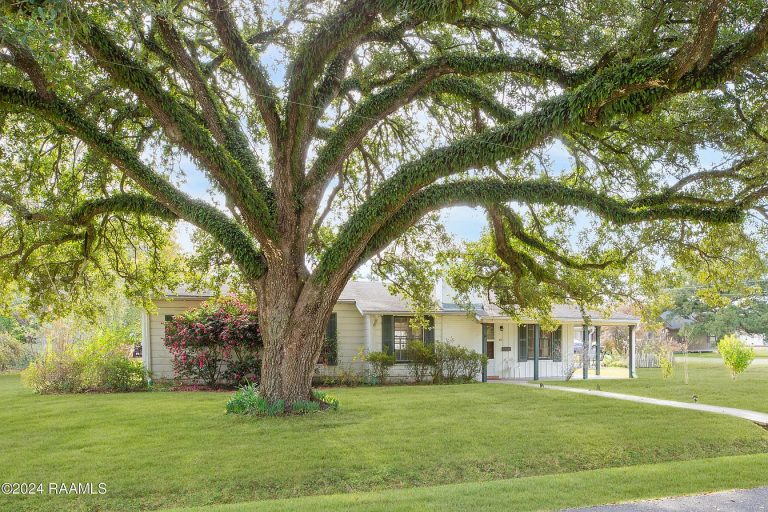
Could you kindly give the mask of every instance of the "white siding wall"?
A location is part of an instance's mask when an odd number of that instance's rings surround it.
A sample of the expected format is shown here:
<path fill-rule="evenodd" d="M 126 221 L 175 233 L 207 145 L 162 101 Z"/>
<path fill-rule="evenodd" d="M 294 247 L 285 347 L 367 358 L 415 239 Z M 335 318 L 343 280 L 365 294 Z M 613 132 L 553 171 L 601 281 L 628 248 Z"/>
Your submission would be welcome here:
<path fill-rule="evenodd" d="M 334 375 L 339 368 L 355 367 L 358 371 L 363 369 L 363 362 L 355 360 L 360 350 L 366 348 L 366 336 L 365 319 L 354 304 L 340 303 L 335 306 L 333 311 L 337 316 L 337 367 L 325 367 L 318 364 L 317 373 L 321 375 Z"/>
<path fill-rule="evenodd" d="M 534 364 L 532 356 L 527 362 L 518 362 L 518 324 L 510 322 L 496 322 L 496 342 L 494 363 L 496 376 L 505 379 L 532 379 L 534 372 Z M 573 356 L 573 325 L 566 324 L 562 325 L 562 362 L 556 362 L 549 360 L 539 360 L 539 366 L 540 379 L 560 379 L 564 378 L 566 364 Z M 503 334 L 500 334 L 499 326 L 503 326 Z M 504 351 L 501 347 L 510 347 L 509 351 Z"/>
<path fill-rule="evenodd" d="M 382 351 L 382 315 L 362 315 L 354 304 L 339 303 L 333 309 L 337 315 L 338 367 L 318 367 L 318 374 L 333 374 L 341 367 L 352 367 L 362 371 L 364 364 L 355 360 L 359 350 Z M 173 377 L 170 355 L 163 343 L 165 316 L 177 314 L 200 305 L 205 299 L 192 300 L 156 301 L 157 311 L 147 317 L 150 351 L 144 346 L 145 359 L 154 377 L 162 379 Z M 533 360 L 518 362 L 517 324 L 507 321 L 496 321 L 495 326 L 495 358 L 489 366 L 489 376 L 507 379 L 533 379 Z M 463 346 L 477 352 L 481 351 L 482 335 L 481 324 L 473 317 L 462 315 L 435 315 L 435 340 Z M 540 378 L 545 379 L 559 379 L 564 377 L 564 362 L 573 357 L 574 325 L 566 323 L 563 327 L 562 363 L 540 359 Z M 399 363 L 390 371 L 394 380 L 407 377 L 407 366 Z M 510 347 L 505 352 L 502 347 Z"/>
<path fill-rule="evenodd" d="M 164 300 L 155 302 L 157 311 L 148 316 L 149 324 L 150 350 L 148 352 L 146 346 L 143 347 L 143 352 L 147 352 L 151 365 L 150 369 L 154 379 L 169 379 L 174 377 L 171 362 L 170 354 L 164 344 L 164 324 L 166 315 L 175 315 L 192 308 L 198 307 L 205 299 L 195 299 L 193 300 L 176 300 L 172 301 Z"/>

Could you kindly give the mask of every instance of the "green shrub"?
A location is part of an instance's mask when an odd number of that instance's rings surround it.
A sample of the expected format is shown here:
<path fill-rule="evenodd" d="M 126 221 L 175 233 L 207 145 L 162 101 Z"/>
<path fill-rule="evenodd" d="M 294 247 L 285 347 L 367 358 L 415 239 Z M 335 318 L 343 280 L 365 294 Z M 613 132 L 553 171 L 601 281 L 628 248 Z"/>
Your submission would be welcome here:
<path fill-rule="evenodd" d="M 434 350 L 433 382 L 440 383 L 474 382 L 488 360 L 487 356 L 475 352 L 467 348 L 447 343 L 436 342 Z"/>
<path fill-rule="evenodd" d="M 260 395 L 255 385 L 249 384 L 237 390 L 227 403 L 226 406 L 227 413 L 246 415 L 250 414 L 266 416 L 276 416 L 285 412 L 285 401 L 279 400 L 270 404 L 268 400 Z"/>
<path fill-rule="evenodd" d="M 730 370 L 732 379 L 736 379 L 737 375 L 746 370 L 755 358 L 755 352 L 753 348 L 748 346 L 740 339 L 733 335 L 725 335 L 718 344 L 718 350 L 726 367 Z"/>
<path fill-rule="evenodd" d="M 285 401 L 281 400 L 270 404 L 268 400 L 259 394 L 257 387 L 252 383 L 237 390 L 226 404 L 226 410 L 228 414 L 267 416 L 276 416 L 286 413 Z M 320 411 L 324 403 L 328 409 L 335 410 L 339 409 L 339 400 L 321 391 L 313 390 L 313 400 L 298 400 L 291 406 L 291 413 L 302 414 Z"/>
<path fill-rule="evenodd" d="M 113 391 L 138 391 L 146 388 L 147 384 L 145 372 L 142 362 L 118 356 L 104 360 L 100 365 L 100 385 L 102 389 Z"/>
<path fill-rule="evenodd" d="M 674 369 L 672 362 L 666 353 L 661 353 L 659 356 L 659 362 L 661 370 L 662 379 L 666 380 L 672 377 Z"/>
<path fill-rule="evenodd" d="M 435 362 L 434 346 L 416 341 L 408 343 L 407 356 L 409 360 L 408 365 L 409 373 L 413 378 L 414 382 L 419 383 L 423 381 L 425 377 L 430 375 Z"/>
<path fill-rule="evenodd" d="M 385 384 L 391 367 L 396 363 L 395 356 L 382 352 L 371 352 L 365 355 L 365 360 L 371 365 L 371 371 L 377 384 Z"/>
<path fill-rule="evenodd" d="M 26 369 L 22 371 L 21 375 L 23 383 L 38 393 L 44 394 L 53 393 L 77 393 L 85 390 L 85 384 L 83 362 L 72 346 L 67 348 L 61 352 L 47 351 L 35 358 Z"/>
<path fill-rule="evenodd" d="M 86 391 L 134 391 L 147 389 L 146 373 L 141 362 L 130 359 L 129 354 L 134 342 L 123 328 L 105 331 L 85 342 L 67 345 L 59 351 L 48 350 L 36 357 L 22 373 L 23 382 L 39 393 L 76 393 Z"/>
<path fill-rule="evenodd" d="M 335 375 L 337 384 L 343 386 L 353 387 L 357 386 L 361 383 L 362 377 L 359 372 L 359 371 L 351 367 L 338 367 Z"/>
<path fill-rule="evenodd" d="M 33 356 L 32 351 L 25 344 L 8 332 L 0 332 L 0 372 L 12 369 L 19 369 L 25 367 L 29 362 Z"/>

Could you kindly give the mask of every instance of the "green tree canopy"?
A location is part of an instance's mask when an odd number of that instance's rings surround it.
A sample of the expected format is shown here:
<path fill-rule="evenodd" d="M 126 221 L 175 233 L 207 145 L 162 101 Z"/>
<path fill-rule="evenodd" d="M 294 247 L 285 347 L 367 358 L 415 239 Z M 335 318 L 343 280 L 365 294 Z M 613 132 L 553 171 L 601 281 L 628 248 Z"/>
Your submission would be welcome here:
<path fill-rule="evenodd" d="M 693 321 L 683 327 L 683 334 L 688 336 L 713 335 L 719 339 L 726 335 L 741 332 L 762 335 L 768 337 L 768 297 L 766 293 L 768 283 L 764 281 L 734 293 L 718 293 L 713 296 L 711 288 L 702 288 L 688 287 L 674 290 L 672 294 L 674 305 L 668 311 L 675 315 Z"/>
<path fill-rule="evenodd" d="M 308 399 L 312 369 L 333 304 L 354 270 L 395 243 L 431 230 L 438 210 L 458 204 L 485 207 L 491 221 L 487 249 L 509 306 L 543 307 L 552 296 L 590 304 L 604 301 L 594 289 L 604 274 L 617 283 L 641 283 L 658 262 L 670 261 L 692 269 L 706 260 L 709 278 L 721 278 L 735 262 L 755 263 L 766 217 L 766 46 L 768 10 L 762 0 L 552 2 L 473 0 L 368 0 L 279 2 L 274 8 L 260 2 L 218 0 L 69 2 L 62 0 L 6 0 L 0 30 L 0 102 L 2 137 L 0 168 L 0 283 L 25 280 L 30 291 L 48 300 L 89 285 L 101 269 L 110 268 L 126 280 L 151 284 L 162 271 L 169 224 L 180 219 L 195 226 L 209 251 L 204 256 L 231 263 L 257 296 L 265 344 L 263 391 L 269 398 Z M 221 204 L 190 196 L 180 188 L 176 165 L 181 156 L 193 163 L 223 200 Z M 555 143 L 570 154 L 572 166 L 557 169 L 549 155 Z M 589 225 L 584 238 L 573 243 L 567 233 L 578 219 Z M 540 283 L 547 286 L 530 304 L 523 304 Z"/>

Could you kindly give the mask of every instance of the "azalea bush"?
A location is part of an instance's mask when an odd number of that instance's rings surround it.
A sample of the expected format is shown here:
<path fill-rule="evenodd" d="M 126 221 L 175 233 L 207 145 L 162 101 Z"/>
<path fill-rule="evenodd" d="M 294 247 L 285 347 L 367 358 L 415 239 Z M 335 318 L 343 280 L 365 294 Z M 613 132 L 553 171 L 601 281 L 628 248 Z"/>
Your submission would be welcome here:
<path fill-rule="evenodd" d="M 260 356 L 263 345 L 255 310 L 233 296 L 206 302 L 199 307 L 176 316 L 165 324 L 165 338 L 164 342 L 172 357 L 172 364 L 175 375 L 180 378 L 203 382 L 210 387 L 216 387 L 225 384 L 238 384 L 258 382 L 260 373 Z"/>
<path fill-rule="evenodd" d="M 738 375 L 747 369 L 755 357 L 755 352 L 753 348 L 748 346 L 739 338 L 733 335 L 726 335 L 718 344 L 718 350 L 726 367 L 730 370 L 732 378 L 735 380 Z"/>

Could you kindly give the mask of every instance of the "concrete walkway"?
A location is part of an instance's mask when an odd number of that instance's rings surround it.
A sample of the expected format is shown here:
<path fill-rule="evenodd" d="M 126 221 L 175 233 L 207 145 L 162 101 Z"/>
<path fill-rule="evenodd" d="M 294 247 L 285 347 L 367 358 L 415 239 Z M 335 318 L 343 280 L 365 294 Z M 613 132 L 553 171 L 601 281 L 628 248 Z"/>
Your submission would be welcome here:
<path fill-rule="evenodd" d="M 722 512 L 768 511 L 768 486 L 756 489 L 719 492 L 683 497 L 641 501 L 622 504 L 573 509 L 569 509 L 565 512 L 695 512 L 717 511 Z"/>
<path fill-rule="evenodd" d="M 733 416 L 751 421 L 768 428 L 768 414 L 759 412 L 734 408 L 694 403 L 690 403 L 639 396 L 594 390 L 583 388 L 577 388 L 565 386 L 559 386 L 543 385 L 521 381 L 501 380 L 491 382 L 519 385 L 527 387 L 538 388 L 589 395 L 655 405 L 671 407 Z"/>

